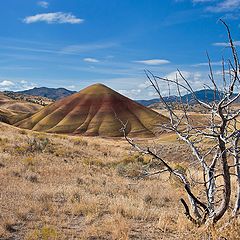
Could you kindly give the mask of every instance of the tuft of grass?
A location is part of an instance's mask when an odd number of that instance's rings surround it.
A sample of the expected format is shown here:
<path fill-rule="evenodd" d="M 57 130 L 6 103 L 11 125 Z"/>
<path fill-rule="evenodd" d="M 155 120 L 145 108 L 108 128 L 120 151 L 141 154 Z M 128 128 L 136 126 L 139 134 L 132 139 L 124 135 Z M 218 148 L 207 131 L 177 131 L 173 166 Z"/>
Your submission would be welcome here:
<path fill-rule="evenodd" d="M 88 141 L 85 140 L 81 138 L 74 138 L 73 141 L 74 145 L 79 146 L 85 147 L 88 146 Z"/>
<path fill-rule="evenodd" d="M 55 228 L 54 228 L 50 226 L 44 226 L 39 229 L 36 229 L 28 235 L 26 239 L 29 240 L 55 240 L 59 239 L 58 236 L 59 236 Z"/>
<path fill-rule="evenodd" d="M 35 165 L 36 161 L 32 156 L 28 156 L 28 157 L 23 158 L 23 162 L 26 167 L 33 166 Z"/>

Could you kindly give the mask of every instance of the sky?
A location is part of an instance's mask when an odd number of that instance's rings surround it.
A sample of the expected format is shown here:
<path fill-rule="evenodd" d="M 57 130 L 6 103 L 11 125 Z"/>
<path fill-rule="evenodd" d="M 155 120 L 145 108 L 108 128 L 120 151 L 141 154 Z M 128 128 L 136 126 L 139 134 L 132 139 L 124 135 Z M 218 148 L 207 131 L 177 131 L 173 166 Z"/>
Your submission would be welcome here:
<path fill-rule="evenodd" d="M 9 0 L 0 2 L 0 91 L 9 90 L 15 91 L 43 86 L 56 88 L 61 87 L 78 91 L 94 83 L 102 83 L 133 99 L 147 99 L 156 98 L 156 94 L 147 81 L 144 71 L 146 69 L 161 77 L 174 78 L 177 69 L 181 70 L 184 75 L 191 83 L 194 89 L 202 89 L 204 84 L 209 83 L 206 50 L 210 54 L 215 75 L 220 78 L 221 62 L 222 56 L 228 56 L 227 37 L 225 29 L 219 21 L 220 17 L 227 22 L 231 30 L 236 46 L 240 46 L 240 0 L 101 0 L 48 0 L 44 1 L 32 0 Z M 167 92 L 166 86 L 160 85 L 163 95 Z"/>

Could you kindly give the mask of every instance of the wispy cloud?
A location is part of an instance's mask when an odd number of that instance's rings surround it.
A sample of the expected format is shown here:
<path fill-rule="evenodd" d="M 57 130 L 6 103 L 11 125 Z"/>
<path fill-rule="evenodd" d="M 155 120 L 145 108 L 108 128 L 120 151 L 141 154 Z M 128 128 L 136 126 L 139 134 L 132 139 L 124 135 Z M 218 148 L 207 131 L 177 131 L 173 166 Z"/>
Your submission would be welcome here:
<path fill-rule="evenodd" d="M 192 66 L 196 67 L 209 66 L 209 63 L 208 62 L 204 62 L 204 63 L 193 64 Z M 216 62 L 211 62 L 211 66 L 221 66 L 222 64 L 222 62 L 220 61 Z"/>
<path fill-rule="evenodd" d="M 112 46 L 116 46 L 116 44 L 112 43 L 90 43 L 86 44 L 82 43 L 84 44 L 74 45 L 69 45 L 64 47 L 58 46 L 58 49 L 55 45 L 45 46 L 44 44 L 40 45 L 42 44 L 36 45 L 38 46 L 27 44 L 29 45 L 27 48 L 25 43 L 24 46 L 12 46 L 4 45 L 0 46 L 1 49 L 5 49 L 30 52 L 44 53 L 51 54 L 59 54 L 74 55 L 78 55 L 84 52 L 88 52 L 103 49 L 111 48 Z"/>
<path fill-rule="evenodd" d="M 239 10 L 240 8 L 240 0 L 223 0 L 225 1 L 221 1 L 216 4 L 217 5 L 212 6 L 208 6 L 206 9 L 207 11 L 219 13 L 226 12 L 230 12 L 235 10 Z"/>
<path fill-rule="evenodd" d="M 197 5 L 201 5 L 201 8 L 197 8 L 201 10 L 202 11 L 203 10 L 208 13 L 215 14 L 221 14 L 221 16 L 217 16 L 223 18 L 221 19 L 234 20 L 238 20 L 240 17 L 240 0 L 191 0 L 191 1 L 194 6 Z M 174 1 L 179 3 L 188 1 L 190 0 L 176 0 Z M 185 18 L 186 17 L 182 18 L 185 19 Z"/>
<path fill-rule="evenodd" d="M 218 42 L 211 44 L 214 46 L 224 47 L 228 47 L 231 45 L 227 42 Z M 235 41 L 232 43 L 236 46 L 240 46 L 240 41 Z"/>
<path fill-rule="evenodd" d="M 49 3 L 45 1 L 40 1 L 36 3 L 41 7 L 46 8 L 48 8 L 49 7 Z"/>
<path fill-rule="evenodd" d="M 217 0 L 192 0 L 193 3 L 203 3 L 214 2 Z"/>
<path fill-rule="evenodd" d="M 97 63 L 100 61 L 98 59 L 94 58 L 84 58 L 83 61 L 91 63 Z"/>
<path fill-rule="evenodd" d="M 150 60 L 145 60 L 135 61 L 133 62 L 140 63 L 147 65 L 158 65 L 169 64 L 170 62 L 170 61 L 163 59 L 148 59 Z"/>
<path fill-rule="evenodd" d="M 57 50 L 56 50 L 41 48 L 24 47 L 8 46 L 1 46 L 0 48 L 5 49 L 7 49 L 21 51 L 31 52 L 46 53 L 58 54 L 61 52 Z"/>
<path fill-rule="evenodd" d="M 228 13 L 240 10 L 240 0 L 192 0 L 192 3 L 195 4 L 207 4 L 205 8 L 206 11 L 214 13 Z"/>
<path fill-rule="evenodd" d="M 66 54 L 77 54 L 85 52 L 98 50 L 103 49 L 107 49 L 118 45 L 115 43 L 90 43 L 88 44 L 71 45 L 64 47 L 61 51 L 61 53 Z"/>
<path fill-rule="evenodd" d="M 56 12 L 54 13 L 48 13 L 38 14 L 31 16 L 25 17 L 23 21 L 25 23 L 30 24 L 38 22 L 44 22 L 48 24 L 62 24 L 66 23 L 73 24 L 78 24 L 83 23 L 84 20 L 76 17 L 76 16 L 71 13 Z"/>

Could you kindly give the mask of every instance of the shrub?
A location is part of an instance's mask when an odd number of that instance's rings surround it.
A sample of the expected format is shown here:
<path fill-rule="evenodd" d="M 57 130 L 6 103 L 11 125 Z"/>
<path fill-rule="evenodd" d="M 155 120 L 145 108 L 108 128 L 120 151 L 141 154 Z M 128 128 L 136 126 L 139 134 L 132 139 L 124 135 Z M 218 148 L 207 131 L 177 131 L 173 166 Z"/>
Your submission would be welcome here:
<path fill-rule="evenodd" d="M 28 146 L 27 151 L 32 152 L 43 152 L 49 143 L 51 141 L 47 138 L 37 138 L 33 137 L 35 138 L 29 138 L 28 141 Z"/>

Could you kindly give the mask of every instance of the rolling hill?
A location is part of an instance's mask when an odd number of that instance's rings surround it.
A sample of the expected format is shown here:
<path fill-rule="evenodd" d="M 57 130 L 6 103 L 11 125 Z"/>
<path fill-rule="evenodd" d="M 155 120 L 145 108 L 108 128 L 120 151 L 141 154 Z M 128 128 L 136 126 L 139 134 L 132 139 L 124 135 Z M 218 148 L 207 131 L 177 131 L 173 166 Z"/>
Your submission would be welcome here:
<path fill-rule="evenodd" d="M 42 131 L 54 133 L 59 133 L 78 134 L 92 136 L 101 136 L 118 137 L 124 135 L 119 131 L 122 126 L 118 119 L 120 119 L 124 122 L 128 122 L 126 133 L 132 136 L 153 137 L 158 123 L 166 123 L 169 119 L 147 108 L 101 84 L 95 84 L 84 89 L 79 92 L 58 101 L 44 108 L 32 116 L 17 123 L 16 126 L 37 131 Z"/>
<path fill-rule="evenodd" d="M 41 109 L 42 107 L 41 105 L 23 100 L 17 99 L 17 100 L 10 97 L 5 94 L 0 92 L 0 121 L 3 122 L 12 124 L 20 120 L 25 118 L 30 115 L 31 115 Z"/>

